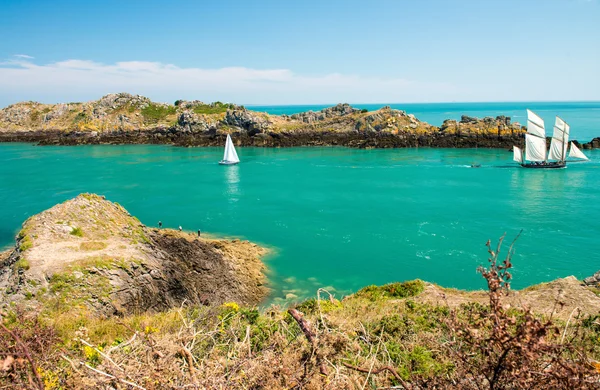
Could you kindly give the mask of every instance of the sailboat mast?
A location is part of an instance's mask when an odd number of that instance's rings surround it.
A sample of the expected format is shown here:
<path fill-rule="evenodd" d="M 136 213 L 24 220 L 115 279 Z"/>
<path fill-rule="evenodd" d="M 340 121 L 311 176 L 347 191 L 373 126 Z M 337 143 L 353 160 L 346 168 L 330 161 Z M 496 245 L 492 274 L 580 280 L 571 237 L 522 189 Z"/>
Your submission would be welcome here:
<path fill-rule="evenodd" d="M 561 161 L 565 162 L 566 160 L 566 155 L 565 157 L 566 150 L 568 145 L 565 145 L 565 136 L 567 125 L 567 124 L 564 120 L 560 119 L 562 120 L 564 124 L 562 134 L 562 146 L 561 144 L 562 149 L 561 154 L 562 158 Z"/>

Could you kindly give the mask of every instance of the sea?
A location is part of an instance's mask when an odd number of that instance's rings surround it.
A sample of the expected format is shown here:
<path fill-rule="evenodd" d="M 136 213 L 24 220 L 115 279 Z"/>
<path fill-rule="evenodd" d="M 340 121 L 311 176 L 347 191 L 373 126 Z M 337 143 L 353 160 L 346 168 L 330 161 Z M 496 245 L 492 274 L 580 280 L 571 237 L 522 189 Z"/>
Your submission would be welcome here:
<path fill-rule="evenodd" d="M 512 162 L 512 153 L 502 149 L 382 149 L 362 150 L 339 147 L 269 148 L 237 148 L 241 163 L 234 166 L 219 166 L 223 148 L 185 148 L 161 145 L 38 146 L 21 143 L 0 143 L 0 247 L 11 247 L 23 221 L 31 216 L 86 191 L 101 194 L 119 203 L 148 226 L 182 227 L 194 233 L 198 228 L 213 235 L 248 239 L 271 249 L 265 260 L 271 293 L 265 304 L 285 304 L 315 295 L 320 287 L 340 298 L 365 286 L 419 278 L 445 286 L 471 290 L 486 287 L 477 267 L 488 265 L 487 240 L 495 246 L 503 236 L 502 257 L 514 239 L 513 288 L 520 288 L 566 276 L 587 277 L 600 269 L 600 253 L 597 248 L 600 232 L 600 150 L 585 150 L 590 162 L 569 164 L 565 170 L 525 170 Z M 548 120 L 555 112 L 570 122 L 572 136 L 586 140 L 600 135 L 600 111 L 598 103 L 573 103 L 556 106 L 527 104 Z M 432 108 L 427 105 L 397 106 L 432 124 L 440 123 L 435 116 L 458 118 L 463 114 L 475 116 L 522 114 L 521 102 L 501 110 L 498 104 Z M 262 107 L 270 113 L 304 111 L 305 107 Z"/>

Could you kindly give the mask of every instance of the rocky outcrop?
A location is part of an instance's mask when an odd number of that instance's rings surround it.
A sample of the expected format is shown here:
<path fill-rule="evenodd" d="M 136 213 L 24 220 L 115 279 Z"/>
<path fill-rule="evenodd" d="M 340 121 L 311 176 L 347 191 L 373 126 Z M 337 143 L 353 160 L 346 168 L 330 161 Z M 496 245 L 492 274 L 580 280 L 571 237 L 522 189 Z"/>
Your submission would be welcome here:
<path fill-rule="evenodd" d="M 35 142 L 46 145 L 115 144 L 170 144 L 184 146 L 222 146 L 226 134 L 232 134 L 237 145 L 274 147 L 339 145 L 358 148 L 415 147 L 419 146 L 463 148 L 479 147 L 490 148 L 509 148 L 513 145 L 522 145 L 526 128 L 504 116 L 479 118 L 463 115 L 460 120 L 445 120 L 441 127 L 433 126 L 403 111 L 386 107 L 370 112 L 352 107 L 348 104 L 340 104 L 315 112 L 311 111 L 289 115 L 274 115 L 248 110 L 241 106 L 228 103 L 177 100 L 174 104 L 156 103 L 143 96 L 119 93 L 107 95 L 98 100 L 84 103 L 65 103 L 49 105 L 32 102 L 24 102 L 12 105 L 0 110 L 0 142 Z M 582 149 L 600 148 L 600 137 L 588 143 L 575 143 Z"/>
<path fill-rule="evenodd" d="M 596 287 L 600 287 L 600 270 L 593 275 L 584 279 L 583 282 L 586 285 Z"/>
<path fill-rule="evenodd" d="M 511 117 L 502 116 L 498 116 L 495 118 L 489 117 L 485 117 L 482 119 L 465 115 L 462 115 L 460 121 L 452 120 L 445 120 L 442 125 L 440 130 L 448 134 L 469 135 L 496 135 L 500 137 L 507 136 L 511 137 L 516 136 L 522 136 L 526 130 L 519 122 L 511 123 Z"/>
<path fill-rule="evenodd" d="M 290 116 L 284 114 L 282 117 L 300 121 L 306 123 L 311 123 L 337 117 L 349 115 L 360 112 L 362 110 L 351 107 L 348 103 L 343 103 L 332 107 L 326 108 L 318 112 L 311 111 L 294 114 Z"/>
<path fill-rule="evenodd" d="M 193 234 L 165 229 L 149 229 L 119 205 L 93 194 L 83 194 L 32 217 L 25 222 L 17 240 L 15 249 L 0 256 L 0 303 L 9 304 L 35 296 L 38 303 L 58 300 L 69 305 L 82 305 L 105 316 L 144 312 L 148 310 L 160 311 L 179 306 L 184 302 L 191 304 L 218 304 L 231 301 L 252 306 L 260 302 L 268 292 L 264 284 L 263 265 L 260 259 L 266 250 L 246 241 L 200 238 Z"/>
<path fill-rule="evenodd" d="M 244 131 L 249 136 L 253 136 L 260 133 L 265 133 L 272 129 L 273 123 L 268 119 L 268 115 L 249 111 L 245 109 L 240 110 L 227 110 L 223 123 L 228 126 L 230 126 L 239 131 Z"/>
<path fill-rule="evenodd" d="M 595 149 L 600 148 L 600 137 L 593 138 L 590 142 L 581 144 L 575 141 L 577 145 L 584 149 Z"/>

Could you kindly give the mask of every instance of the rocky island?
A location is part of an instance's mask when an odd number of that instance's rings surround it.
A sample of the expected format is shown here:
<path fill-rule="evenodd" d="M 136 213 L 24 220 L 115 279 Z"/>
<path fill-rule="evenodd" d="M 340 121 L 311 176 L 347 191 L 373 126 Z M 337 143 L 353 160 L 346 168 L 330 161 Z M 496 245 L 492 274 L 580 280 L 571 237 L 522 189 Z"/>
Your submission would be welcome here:
<path fill-rule="evenodd" d="M 222 146 L 227 133 L 232 134 L 235 144 L 245 146 L 320 146 L 335 145 L 364 148 L 415 147 L 488 147 L 508 148 L 523 143 L 525 129 L 518 123 L 512 123 L 510 118 L 502 116 L 479 119 L 465 116 L 459 121 L 447 120 L 439 127 L 421 121 L 412 114 L 386 107 L 371 112 L 354 108 L 347 104 L 341 104 L 315 112 L 310 111 L 291 115 L 271 115 L 261 112 L 255 112 L 234 104 L 216 102 L 208 104 L 198 101 L 177 101 L 172 104 L 156 103 L 143 96 L 121 93 L 107 95 L 98 100 L 85 103 L 69 103 L 50 105 L 33 102 L 25 102 L 14 104 L 0 110 L 0 142 L 37 142 L 43 145 L 54 144 L 68 145 L 87 144 L 168 144 L 183 146 Z"/>
<path fill-rule="evenodd" d="M 366 287 L 347 297 L 337 297 L 320 288 L 314 298 L 285 307 L 256 308 L 267 293 L 261 259 L 266 250 L 247 241 L 200 238 L 185 232 L 148 228 L 119 205 L 94 194 L 82 194 L 26 220 L 16 238 L 14 248 L 0 254 L 0 384 L 4 387 L 47 389 L 76 388 L 128 389 L 233 388 L 274 389 L 363 388 L 365 383 L 374 388 L 422 389 L 427 388 L 519 388 L 596 389 L 600 379 L 599 325 L 600 299 L 596 276 L 586 279 L 587 286 L 572 276 L 517 291 L 510 290 L 510 253 L 504 258 L 489 244 L 489 269 L 480 269 L 489 290 L 469 292 L 445 288 L 418 280 Z"/>

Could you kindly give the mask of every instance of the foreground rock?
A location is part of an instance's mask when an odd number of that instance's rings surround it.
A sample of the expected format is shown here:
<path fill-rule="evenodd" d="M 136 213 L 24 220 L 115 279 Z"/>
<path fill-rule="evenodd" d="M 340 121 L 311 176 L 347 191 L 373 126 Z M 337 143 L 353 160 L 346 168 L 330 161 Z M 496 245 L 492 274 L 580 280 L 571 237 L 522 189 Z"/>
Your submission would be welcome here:
<path fill-rule="evenodd" d="M 190 304 L 217 304 L 229 301 L 250 305 L 258 304 L 268 292 L 264 284 L 263 265 L 260 258 L 266 250 L 246 241 L 199 238 L 183 232 L 147 228 L 118 204 L 112 203 L 97 195 L 83 194 L 75 198 L 32 217 L 25 222 L 17 240 L 16 248 L 0 256 L 0 292 L 3 302 L 13 302 L 36 297 L 36 303 L 54 300 L 71 305 L 80 304 L 106 316 L 143 312 L 148 310 L 159 311 L 180 306 L 184 301 Z"/>

